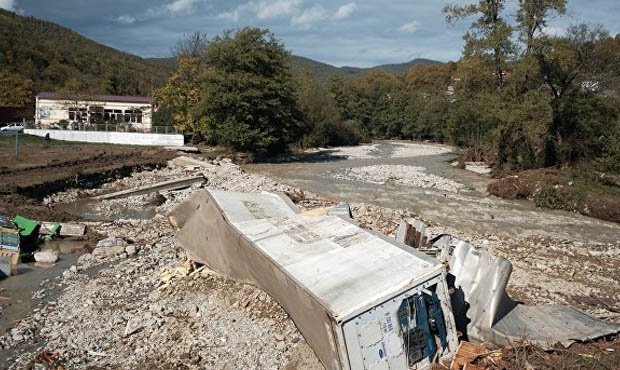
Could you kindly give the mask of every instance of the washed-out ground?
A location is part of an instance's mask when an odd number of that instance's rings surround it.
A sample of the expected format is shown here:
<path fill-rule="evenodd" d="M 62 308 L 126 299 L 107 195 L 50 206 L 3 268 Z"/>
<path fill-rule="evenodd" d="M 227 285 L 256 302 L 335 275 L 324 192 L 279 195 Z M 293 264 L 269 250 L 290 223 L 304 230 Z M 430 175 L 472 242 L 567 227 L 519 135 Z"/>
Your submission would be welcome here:
<path fill-rule="evenodd" d="M 620 226 L 568 213 L 536 210 L 526 203 L 506 202 L 483 195 L 488 177 L 449 166 L 453 156 L 449 147 L 426 144 L 385 142 L 371 145 L 315 151 L 292 162 L 252 165 L 242 168 L 225 159 L 213 160 L 203 167 L 169 167 L 138 172 L 97 189 L 64 191 L 44 198 L 43 205 L 55 209 L 64 206 L 79 218 L 87 217 L 103 220 L 88 224 L 91 231 L 105 239 L 95 243 L 58 277 L 45 280 L 34 293 L 34 312 L 17 321 L 0 338 L 0 368 L 108 368 L 323 369 L 317 359 L 284 310 L 262 290 L 232 281 L 188 260 L 164 214 L 198 187 L 167 193 L 164 199 L 150 195 L 92 203 L 81 200 L 91 195 L 199 173 L 207 176 L 206 188 L 243 191 L 283 191 L 302 207 L 309 208 L 350 201 L 354 217 L 362 226 L 393 236 L 401 219 L 418 216 L 431 225 L 431 233 L 451 233 L 513 261 L 514 270 L 509 287 L 510 295 L 527 303 L 568 303 L 606 320 L 620 322 L 619 304 Z M 576 357 L 578 368 L 616 368 L 619 349 L 616 341 L 578 349 L 589 357 Z"/>

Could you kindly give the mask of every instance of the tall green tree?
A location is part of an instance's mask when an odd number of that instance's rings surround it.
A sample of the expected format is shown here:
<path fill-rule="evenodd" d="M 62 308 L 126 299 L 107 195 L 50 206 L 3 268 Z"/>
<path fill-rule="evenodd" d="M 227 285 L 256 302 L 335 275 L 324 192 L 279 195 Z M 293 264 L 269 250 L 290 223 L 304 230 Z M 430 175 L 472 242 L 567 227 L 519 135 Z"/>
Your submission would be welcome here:
<path fill-rule="evenodd" d="M 298 94 L 298 102 L 304 124 L 304 135 L 301 142 L 302 146 L 307 147 L 346 145 L 356 144 L 360 141 L 360 136 L 355 127 L 351 127 L 345 125 L 336 105 L 336 101 L 325 85 L 316 79 L 309 70 L 304 69 L 297 78 Z"/>
<path fill-rule="evenodd" d="M 290 55 L 281 42 L 269 30 L 247 27 L 236 31 L 228 31 L 212 39 L 204 54 L 204 60 L 207 66 L 203 79 L 201 93 L 200 112 L 206 123 L 207 138 L 212 142 L 229 146 L 238 150 L 257 152 L 275 152 L 285 150 L 287 145 L 295 141 L 300 137 L 302 129 L 293 79 L 290 71 L 289 62 Z"/>
<path fill-rule="evenodd" d="M 207 37 L 199 31 L 186 36 L 175 44 L 173 50 L 177 63 L 177 69 L 164 86 L 155 91 L 154 97 L 157 110 L 154 115 L 154 119 L 158 125 L 173 125 L 179 130 L 197 135 L 205 129 L 205 121 L 200 112 L 201 91 L 206 67 L 204 56 L 208 43 Z"/>
<path fill-rule="evenodd" d="M 525 45 L 525 54 L 529 55 L 533 49 L 536 34 L 541 33 L 552 15 L 564 15 L 566 11 L 566 0 L 519 0 L 519 7 L 517 13 L 516 20 L 518 24 L 519 35 L 521 40 Z"/>
<path fill-rule="evenodd" d="M 177 57 L 178 66 L 176 71 L 164 86 L 156 91 L 154 95 L 155 103 L 157 109 L 163 112 L 156 115 L 158 125 L 167 124 L 167 122 L 161 122 L 162 119 L 172 119 L 170 123 L 180 130 L 189 133 L 196 134 L 205 129 L 204 120 L 201 115 L 199 104 L 201 100 L 201 86 L 203 79 L 203 69 L 201 66 L 200 58 L 181 55 Z"/>
<path fill-rule="evenodd" d="M 613 111 L 604 108 L 604 97 L 599 94 L 607 93 L 599 88 L 606 78 L 614 78 L 606 73 L 618 61 L 618 50 L 611 50 L 606 47 L 604 41 L 609 39 L 608 33 L 599 27 L 591 28 L 584 24 L 570 27 L 566 37 L 544 37 L 533 52 L 539 66 L 543 81 L 551 96 L 550 103 L 552 118 L 546 130 L 543 165 L 553 166 L 563 163 L 572 162 L 584 156 L 582 151 L 575 151 L 574 140 L 583 133 L 582 126 L 592 122 L 587 118 L 597 112 L 586 107 L 591 105 L 598 106 L 598 113 L 608 112 L 597 118 L 610 122 L 614 120 Z M 585 110 L 590 112 L 585 115 L 577 113 Z M 604 135 L 604 130 L 596 133 Z"/>
<path fill-rule="evenodd" d="M 477 14 L 478 17 L 472 24 L 469 30 L 464 36 L 465 44 L 464 55 L 465 59 L 480 58 L 488 61 L 496 80 L 497 86 L 502 87 L 505 81 L 505 71 L 508 60 L 514 55 L 515 46 L 512 40 L 512 28 L 503 16 L 506 0 L 480 0 L 476 3 L 465 5 L 448 4 L 442 9 L 447 21 L 451 23 Z"/>

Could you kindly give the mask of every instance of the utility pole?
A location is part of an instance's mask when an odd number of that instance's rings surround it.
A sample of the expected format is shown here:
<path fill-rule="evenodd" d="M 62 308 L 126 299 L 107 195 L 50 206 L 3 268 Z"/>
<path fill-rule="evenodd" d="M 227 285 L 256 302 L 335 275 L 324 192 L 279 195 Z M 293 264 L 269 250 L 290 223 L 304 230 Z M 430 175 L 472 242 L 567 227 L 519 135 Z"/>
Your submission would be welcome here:
<path fill-rule="evenodd" d="M 15 134 L 15 157 L 18 158 L 19 152 L 19 131 L 16 131 Z"/>

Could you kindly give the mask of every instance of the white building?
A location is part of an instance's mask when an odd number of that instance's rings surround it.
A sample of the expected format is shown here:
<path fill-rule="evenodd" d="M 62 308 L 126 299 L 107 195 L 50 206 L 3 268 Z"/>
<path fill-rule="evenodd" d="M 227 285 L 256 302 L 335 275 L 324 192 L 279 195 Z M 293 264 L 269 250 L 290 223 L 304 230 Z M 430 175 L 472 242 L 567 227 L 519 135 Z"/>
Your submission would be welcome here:
<path fill-rule="evenodd" d="M 151 131 L 152 106 L 150 97 L 133 96 L 94 95 L 47 92 L 41 92 L 36 97 L 35 123 L 44 127 L 48 127 L 53 124 L 73 122 L 87 125 L 104 124 L 129 124 L 137 131 Z"/>

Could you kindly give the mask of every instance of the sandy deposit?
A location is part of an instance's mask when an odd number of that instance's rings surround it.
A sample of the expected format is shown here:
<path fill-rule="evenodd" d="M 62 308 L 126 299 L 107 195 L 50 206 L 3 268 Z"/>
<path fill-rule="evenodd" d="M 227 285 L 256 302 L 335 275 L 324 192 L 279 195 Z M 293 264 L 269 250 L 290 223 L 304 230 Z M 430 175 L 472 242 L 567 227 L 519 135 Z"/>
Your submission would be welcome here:
<path fill-rule="evenodd" d="M 308 150 L 305 153 L 314 154 L 320 154 L 349 159 L 374 159 L 382 157 L 399 158 L 403 158 L 443 154 L 452 152 L 452 148 L 448 146 L 436 144 L 425 144 L 413 142 L 384 141 L 380 143 L 367 144 L 356 146 L 349 146 L 326 148 L 320 148 Z M 393 149 L 386 151 L 382 143 L 390 143 Z"/>
<path fill-rule="evenodd" d="M 464 185 L 449 179 L 432 174 L 427 173 L 426 168 L 417 166 L 397 165 L 374 165 L 367 166 L 348 168 L 343 172 L 331 173 L 332 176 L 339 179 L 359 181 L 383 185 L 392 184 L 411 186 L 420 188 L 435 189 L 441 191 L 456 193 L 460 190 L 465 189 Z"/>
<path fill-rule="evenodd" d="M 381 156 L 381 152 L 378 148 L 378 144 L 372 144 L 370 145 L 364 145 L 345 147 L 321 148 L 306 150 L 305 153 L 312 154 L 324 154 L 336 157 L 340 157 L 350 159 L 367 159 L 376 158 Z"/>
<path fill-rule="evenodd" d="M 395 158 L 403 158 L 421 156 L 437 155 L 441 154 L 450 153 L 452 150 L 452 148 L 448 146 L 436 144 L 424 144 L 412 142 L 392 142 L 395 147 L 394 153 L 391 153 L 390 157 Z"/>

